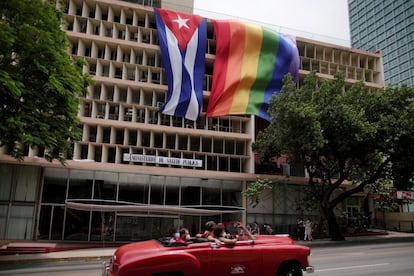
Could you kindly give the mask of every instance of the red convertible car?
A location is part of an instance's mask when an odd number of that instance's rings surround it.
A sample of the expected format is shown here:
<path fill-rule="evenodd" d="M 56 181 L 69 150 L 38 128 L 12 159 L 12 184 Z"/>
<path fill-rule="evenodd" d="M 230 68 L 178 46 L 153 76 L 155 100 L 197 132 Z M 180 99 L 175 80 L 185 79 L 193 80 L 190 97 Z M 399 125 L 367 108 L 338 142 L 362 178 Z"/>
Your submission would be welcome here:
<path fill-rule="evenodd" d="M 310 251 L 308 247 L 294 244 L 293 240 L 286 236 L 276 236 L 256 236 L 252 239 L 238 241 L 232 244 L 224 244 L 220 246 L 205 239 L 193 239 L 189 242 L 183 243 L 171 243 L 166 240 L 152 240 L 133 243 L 119 247 L 109 262 L 104 263 L 103 275 L 108 276 L 218 276 L 234 275 L 255 276 L 272 275 L 270 276 L 302 275 L 303 271 L 314 272 L 313 267 L 309 265 L 308 258 Z"/>

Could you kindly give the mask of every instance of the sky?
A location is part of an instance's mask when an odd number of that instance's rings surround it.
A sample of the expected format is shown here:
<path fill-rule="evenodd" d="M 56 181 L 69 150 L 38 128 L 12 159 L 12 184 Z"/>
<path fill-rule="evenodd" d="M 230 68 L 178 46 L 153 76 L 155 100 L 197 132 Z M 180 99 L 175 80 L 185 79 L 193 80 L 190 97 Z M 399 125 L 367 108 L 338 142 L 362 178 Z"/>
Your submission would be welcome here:
<path fill-rule="evenodd" d="M 350 36 L 347 0 L 257 0 L 253 1 L 249 0 L 194 0 L 194 13 L 208 18 L 217 19 L 222 19 L 235 18 L 244 21 L 250 21 L 283 33 L 335 44 L 348 47 L 350 46 Z"/>

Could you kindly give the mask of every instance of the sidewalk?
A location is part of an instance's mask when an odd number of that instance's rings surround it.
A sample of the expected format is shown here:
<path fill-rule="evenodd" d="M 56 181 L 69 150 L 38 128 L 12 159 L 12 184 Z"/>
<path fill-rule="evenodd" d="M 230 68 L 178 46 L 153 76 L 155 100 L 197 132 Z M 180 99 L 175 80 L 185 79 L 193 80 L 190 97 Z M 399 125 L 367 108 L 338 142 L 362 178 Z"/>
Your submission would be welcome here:
<path fill-rule="evenodd" d="M 370 230 L 372 231 L 376 231 L 378 234 L 345 237 L 345 241 L 333 241 L 328 238 L 326 239 L 318 239 L 311 241 L 305 241 L 301 240 L 299 241 L 295 241 L 296 244 L 304 245 L 310 247 L 310 248 L 315 247 L 343 246 L 351 245 L 364 244 L 382 243 L 401 242 L 414 242 L 414 233 L 400 232 L 380 230 Z"/>
<path fill-rule="evenodd" d="M 43 262 L 85 260 L 108 260 L 112 255 L 118 246 L 114 244 L 101 244 L 99 248 L 97 244 L 90 245 L 86 244 L 45 243 L 37 242 L 19 242 L 7 243 L 4 241 L 0 241 L 0 245 L 3 249 L 8 245 L 15 249 L 19 247 L 22 253 L 10 254 L 0 254 L 0 266 L 15 262 Z M 296 244 L 308 246 L 311 248 L 315 247 L 344 246 L 349 245 L 377 243 L 400 242 L 414 242 L 414 233 L 408 233 L 388 231 L 379 231 L 378 235 L 360 236 L 346 237 L 344 241 L 332 241 L 329 239 L 316 239 L 312 241 L 295 241 Z"/>

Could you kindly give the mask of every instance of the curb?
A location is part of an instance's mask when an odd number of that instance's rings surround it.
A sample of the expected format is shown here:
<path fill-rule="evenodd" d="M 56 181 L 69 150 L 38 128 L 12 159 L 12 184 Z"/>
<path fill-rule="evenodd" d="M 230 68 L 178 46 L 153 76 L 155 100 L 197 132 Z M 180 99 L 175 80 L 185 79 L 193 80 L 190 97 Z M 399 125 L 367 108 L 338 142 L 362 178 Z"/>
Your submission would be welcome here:
<path fill-rule="evenodd" d="M 343 241 L 334 241 L 330 240 L 320 241 L 312 241 L 308 242 L 304 241 L 296 241 L 295 244 L 307 246 L 311 248 L 322 247 L 349 246 L 367 244 L 389 243 L 400 242 L 414 242 L 414 236 L 401 236 L 397 237 L 386 237 L 378 238 L 380 237 L 366 238 L 347 238 Z"/>
<path fill-rule="evenodd" d="M 0 256 L 0 268 L 5 265 L 19 263 L 17 262 L 34 263 L 57 262 L 80 261 L 99 261 L 108 260 L 113 254 L 116 248 L 97 249 L 95 248 L 93 249 L 71 250 L 55 252 L 36 254 L 24 254 L 6 255 Z"/>

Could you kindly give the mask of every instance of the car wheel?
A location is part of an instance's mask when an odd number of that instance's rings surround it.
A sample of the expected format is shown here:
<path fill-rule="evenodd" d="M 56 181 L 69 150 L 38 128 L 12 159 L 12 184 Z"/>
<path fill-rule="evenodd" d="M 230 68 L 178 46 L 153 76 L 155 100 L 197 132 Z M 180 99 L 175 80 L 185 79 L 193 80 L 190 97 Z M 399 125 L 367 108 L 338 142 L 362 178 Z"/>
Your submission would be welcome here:
<path fill-rule="evenodd" d="M 277 276 L 301 276 L 303 275 L 301 266 L 297 263 L 285 263 L 281 265 L 277 273 Z"/>

